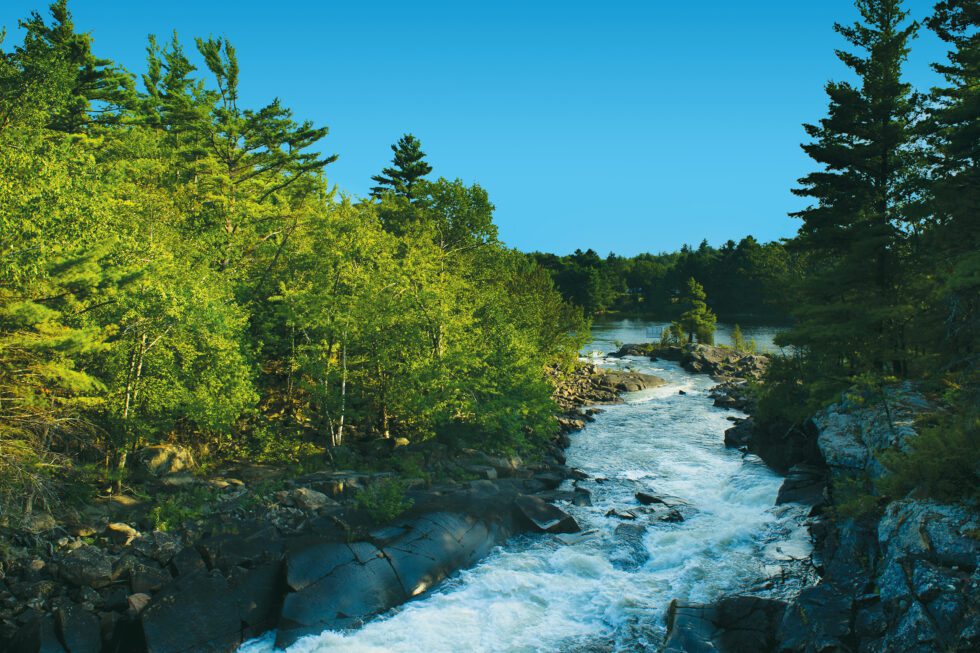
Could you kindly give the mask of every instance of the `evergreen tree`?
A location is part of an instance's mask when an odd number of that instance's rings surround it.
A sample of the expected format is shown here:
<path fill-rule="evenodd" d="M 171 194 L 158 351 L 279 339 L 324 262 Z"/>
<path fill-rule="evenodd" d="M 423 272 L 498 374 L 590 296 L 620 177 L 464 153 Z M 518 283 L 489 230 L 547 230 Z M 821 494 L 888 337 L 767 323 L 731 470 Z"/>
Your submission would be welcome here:
<path fill-rule="evenodd" d="M 412 202 L 416 199 L 415 192 L 416 183 L 432 171 L 432 167 L 424 160 L 425 154 L 421 149 L 421 142 L 411 134 L 404 134 L 396 144 L 391 146 L 394 155 L 391 167 L 384 168 L 381 174 L 371 177 L 378 184 L 371 189 L 372 197 L 379 198 L 386 192 L 391 192 Z"/>
<path fill-rule="evenodd" d="M 698 342 L 706 344 L 713 344 L 716 321 L 716 317 L 707 305 L 706 300 L 706 294 L 702 286 L 692 276 L 687 283 L 685 293 L 681 301 L 685 309 L 680 318 L 679 324 L 688 335 L 688 340 L 693 342 L 696 336 Z"/>
<path fill-rule="evenodd" d="M 92 40 L 89 34 L 76 32 L 66 0 L 56 0 L 49 8 L 53 20 L 50 25 L 36 12 L 19 24 L 26 32 L 24 44 L 16 49 L 16 55 L 23 65 L 24 78 L 28 86 L 35 80 L 49 77 L 53 62 L 65 73 L 71 93 L 63 104 L 50 114 L 50 125 L 53 129 L 69 132 L 78 132 L 90 125 L 105 125 L 118 123 L 122 115 L 136 100 L 132 76 L 110 60 L 96 57 L 91 50 Z"/>
<path fill-rule="evenodd" d="M 930 222 L 921 249 L 923 254 L 921 278 L 932 282 L 926 289 L 925 306 L 935 306 L 933 328 L 923 329 L 926 339 L 923 345 L 931 349 L 938 343 L 942 343 L 945 358 L 958 367 L 976 365 L 976 356 L 980 350 L 980 0 L 946 0 L 937 4 L 934 15 L 927 23 L 951 48 L 947 62 L 933 65 L 946 79 L 949 86 L 933 90 L 934 103 L 924 127 L 930 144 L 931 181 L 926 202 Z"/>
<path fill-rule="evenodd" d="M 901 69 L 918 26 L 908 22 L 901 0 L 856 0 L 862 21 L 850 26 L 835 24 L 835 28 L 859 53 L 838 51 L 838 57 L 859 76 L 860 85 L 832 81 L 825 87 L 830 100 L 828 116 L 815 125 L 804 125 L 812 141 L 802 147 L 821 169 L 802 178 L 795 194 L 815 200 L 813 205 L 793 215 L 804 221 L 792 247 L 808 257 L 807 277 L 798 289 L 797 324 L 783 339 L 846 374 L 868 371 L 904 374 L 906 369 L 908 327 L 911 310 L 902 294 L 900 268 L 909 221 L 907 210 L 914 194 L 918 155 L 913 146 L 913 122 L 918 103 L 909 84 L 901 80 Z"/>

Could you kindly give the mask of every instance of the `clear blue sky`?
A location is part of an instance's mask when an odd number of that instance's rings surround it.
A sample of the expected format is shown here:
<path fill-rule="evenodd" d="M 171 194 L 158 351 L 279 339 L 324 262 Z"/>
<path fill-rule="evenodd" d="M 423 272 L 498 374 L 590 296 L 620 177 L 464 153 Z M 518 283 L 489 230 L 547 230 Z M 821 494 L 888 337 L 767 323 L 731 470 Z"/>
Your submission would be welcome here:
<path fill-rule="evenodd" d="M 78 29 L 94 33 L 96 53 L 116 59 L 133 72 L 143 72 L 147 34 L 166 38 L 174 28 L 190 47 L 194 36 L 223 35 L 231 39 L 240 55 L 242 98 L 254 107 L 278 96 L 300 116 L 331 128 L 322 149 L 341 156 L 328 170 L 329 180 L 351 195 L 366 195 L 373 175 L 391 159 L 388 146 L 406 131 L 419 136 L 437 175 L 480 183 L 491 193 L 502 240 L 521 249 L 566 253 L 578 247 L 623 254 L 677 249 L 682 243 L 718 243 L 752 234 L 764 241 L 792 235 L 797 224 L 785 214 L 802 206 L 789 190 L 812 166 L 800 149 L 803 122 L 819 119 L 827 107 L 822 85 L 847 74 L 833 53 L 844 42 L 831 28 L 835 20 L 850 22 L 856 13 L 850 0 L 706 0 L 696 3 L 669 1 L 414 2 L 306 0 L 169 1 L 75 0 L 70 3 Z M 936 81 L 927 64 L 945 55 L 939 41 L 923 30 L 906 71 L 911 81 L 926 88 Z M 17 39 L 16 20 L 34 10 L 46 11 L 45 1 L 3 0 L 0 21 Z M 933 3 L 928 0 L 906 2 L 914 18 L 925 17 Z"/>

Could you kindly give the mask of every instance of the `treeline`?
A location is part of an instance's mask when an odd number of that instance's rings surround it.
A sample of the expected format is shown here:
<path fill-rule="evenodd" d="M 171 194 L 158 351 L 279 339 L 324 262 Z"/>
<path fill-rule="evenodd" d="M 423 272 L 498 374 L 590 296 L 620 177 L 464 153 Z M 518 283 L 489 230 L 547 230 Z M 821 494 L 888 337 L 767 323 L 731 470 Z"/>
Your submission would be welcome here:
<path fill-rule="evenodd" d="M 287 460 L 328 454 L 347 442 L 376 438 L 440 439 L 495 450 L 518 450 L 552 434 L 555 426 L 545 366 L 570 359 L 587 331 L 580 311 L 565 306 L 546 272 L 498 241 L 492 205 L 484 189 L 443 178 L 432 180 L 416 139 L 404 138 L 370 199 L 354 200 L 329 187 L 325 170 L 337 157 L 318 151 L 328 129 L 298 120 L 279 99 L 259 107 L 243 107 L 239 95 L 239 65 L 233 45 L 224 39 L 197 39 L 192 49 L 176 38 L 149 41 L 147 73 L 139 80 L 115 63 L 96 54 L 90 36 L 76 30 L 64 0 L 51 4 L 50 17 L 33 14 L 23 21 L 24 40 L 0 52 L 0 507 L 3 519 L 53 499 L 74 465 L 87 464 L 108 481 L 125 476 L 127 454 L 142 445 L 168 440 L 184 443 L 210 459 Z"/>
<path fill-rule="evenodd" d="M 540 253 L 530 255 L 540 265 L 549 270 L 557 286 L 566 300 L 582 307 L 590 316 L 610 312 L 634 314 L 672 321 L 684 310 L 681 299 L 692 276 L 704 288 L 710 308 L 724 320 L 783 322 L 788 318 L 785 288 L 797 268 L 796 259 L 782 244 L 775 242 L 762 244 L 749 235 L 737 243 L 729 241 L 717 249 L 704 241 L 696 249 L 686 245 L 678 252 L 655 254 L 644 253 L 630 258 L 610 254 L 604 259 L 591 249 L 564 256 Z"/>
<path fill-rule="evenodd" d="M 923 26 L 911 21 L 900 0 L 858 0 L 859 22 L 835 27 L 848 46 L 837 53 L 857 81 L 827 83 L 829 105 L 826 118 L 806 127 L 810 140 L 802 146 L 817 168 L 802 179 L 795 192 L 813 203 L 795 216 L 802 221 L 799 233 L 787 246 L 803 262 L 803 273 L 792 288 L 794 327 L 781 336 L 781 343 L 795 346 L 798 356 L 775 365 L 761 408 L 766 419 L 795 425 L 844 389 L 856 385 L 871 389 L 902 379 L 922 380 L 945 410 L 935 416 L 916 456 L 897 466 L 910 484 L 976 494 L 980 437 L 978 374 L 980 359 L 980 2 L 976 0 L 942 0 Z M 948 58 L 933 65 L 944 81 L 937 89 L 913 89 L 901 72 L 917 32 L 928 27 L 949 47 Z"/>

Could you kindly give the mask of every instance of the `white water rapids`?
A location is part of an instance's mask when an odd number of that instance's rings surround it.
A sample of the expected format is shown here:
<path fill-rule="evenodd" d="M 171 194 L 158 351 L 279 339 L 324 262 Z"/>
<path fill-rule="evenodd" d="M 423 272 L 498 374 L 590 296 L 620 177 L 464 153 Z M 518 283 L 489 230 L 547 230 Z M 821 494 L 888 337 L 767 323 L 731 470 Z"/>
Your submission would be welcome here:
<path fill-rule="evenodd" d="M 706 393 L 714 383 L 709 377 L 689 374 L 672 363 L 604 359 L 603 365 L 623 366 L 664 377 L 669 385 L 625 396 L 627 403 L 606 407 L 586 429 L 573 435 L 566 462 L 592 478 L 577 483 L 591 492 L 593 507 L 562 506 L 590 533 L 566 543 L 551 535 L 522 536 L 511 540 L 475 567 L 457 574 L 431 594 L 393 610 L 353 632 L 326 632 L 302 639 L 288 650 L 292 653 L 450 653 L 639 651 L 657 648 L 663 640 L 665 611 L 671 599 L 704 603 L 728 593 L 754 591 L 767 596 L 799 590 L 799 564 L 791 559 L 804 556 L 809 547 L 801 506 L 773 506 L 781 479 L 755 458 L 724 447 L 723 433 L 733 412 L 715 408 Z M 642 514 L 633 522 L 605 516 L 608 510 L 637 508 L 636 491 L 682 499 L 683 523 L 647 522 Z M 613 338 L 631 343 L 653 340 L 647 323 L 622 323 L 595 329 L 596 339 L 589 348 L 607 352 L 615 349 Z M 272 634 L 244 645 L 241 652 L 266 653 L 272 650 Z M 622 523 L 640 526 L 616 531 Z"/>

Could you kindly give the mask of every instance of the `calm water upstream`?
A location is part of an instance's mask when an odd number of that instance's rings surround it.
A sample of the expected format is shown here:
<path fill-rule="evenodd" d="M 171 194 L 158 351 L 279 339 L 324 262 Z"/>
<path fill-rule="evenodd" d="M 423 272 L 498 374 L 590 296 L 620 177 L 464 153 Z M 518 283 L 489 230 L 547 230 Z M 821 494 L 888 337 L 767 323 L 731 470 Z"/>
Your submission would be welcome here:
<path fill-rule="evenodd" d="M 573 435 L 567 463 L 594 478 L 578 483 L 592 492 L 592 507 L 563 506 L 589 533 L 568 544 L 551 535 L 521 536 L 510 541 L 474 568 L 461 572 L 432 594 L 394 610 L 352 633 L 327 632 L 301 640 L 288 650 L 295 653 L 496 652 L 549 652 L 636 651 L 656 647 L 663 640 L 665 611 L 671 599 L 705 602 L 731 592 L 753 590 L 765 595 L 795 592 L 802 581 L 794 559 L 804 556 L 810 546 L 800 506 L 773 506 L 781 479 L 754 458 L 724 447 L 723 434 L 733 413 L 713 407 L 707 393 L 713 383 L 709 377 L 691 375 L 672 363 L 594 358 L 605 366 L 626 366 L 668 379 L 668 386 L 627 395 L 625 404 L 611 406 L 583 431 Z M 640 491 L 682 499 L 684 522 L 627 522 L 605 515 L 610 509 L 636 508 L 635 492 Z M 658 338 L 661 324 L 638 321 L 598 323 L 587 351 L 612 352 L 618 342 L 645 342 Z M 273 650 L 271 635 L 246 644 L 241 651 L 263 653 Z M 755 338 L 761 347 L 771 347 L 772 330 L 745 329 L 747 338 Z M 640 526 L 618 529 L 624 522 Z"/>

